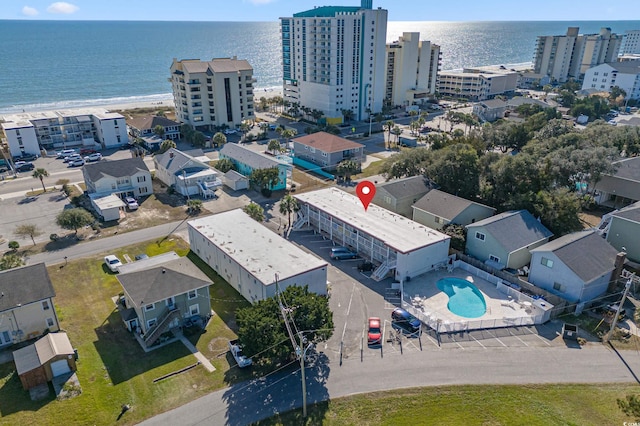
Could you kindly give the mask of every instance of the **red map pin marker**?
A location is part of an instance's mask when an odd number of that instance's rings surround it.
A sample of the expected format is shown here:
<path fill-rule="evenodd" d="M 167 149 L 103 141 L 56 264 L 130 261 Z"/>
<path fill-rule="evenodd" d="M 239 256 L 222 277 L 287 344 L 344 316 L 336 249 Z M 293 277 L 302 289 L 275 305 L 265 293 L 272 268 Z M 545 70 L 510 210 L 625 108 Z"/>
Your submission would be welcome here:
<path fill-rule="evenodd" d="M 364 180 L 359 183 L 356 188 L 356 193 L 358 197 L 362 203 L 366 212 L 368 206 L 374 197 L 376 192 L 375 186 L 372 182 Z"/>

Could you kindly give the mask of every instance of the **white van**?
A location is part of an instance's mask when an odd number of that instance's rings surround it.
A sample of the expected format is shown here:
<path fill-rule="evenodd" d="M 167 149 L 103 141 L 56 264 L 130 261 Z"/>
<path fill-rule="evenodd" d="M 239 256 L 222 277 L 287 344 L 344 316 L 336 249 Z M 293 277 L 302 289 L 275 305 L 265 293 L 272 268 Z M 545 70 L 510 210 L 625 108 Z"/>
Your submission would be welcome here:
<path fill-rule="evenodd" d="M 59 158 L 59 159 L 68 157 L 77 153 L 75 149 L 66 149 L 56 153 L 56 157 Z"/>

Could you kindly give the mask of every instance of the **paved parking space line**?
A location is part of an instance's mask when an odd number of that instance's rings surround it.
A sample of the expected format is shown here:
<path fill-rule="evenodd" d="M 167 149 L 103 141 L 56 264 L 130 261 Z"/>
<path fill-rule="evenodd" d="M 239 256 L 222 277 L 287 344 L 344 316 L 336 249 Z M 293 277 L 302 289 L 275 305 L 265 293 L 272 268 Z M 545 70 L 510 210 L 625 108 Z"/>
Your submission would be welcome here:
<path fill-rule="evenodd" d="M 535 333 L 532 331 L 527 327 L 525 327 L 525 330 L 529 332 L 534 335 L 548 346 L 552 346 L 549 342 L 541 337 L 536 333 Z"/>
<path fill-rule="evenodd" d="M 438 344 L 437 340 L 436 340 L 428 334 L 427 333 L 423 333 L 422 335 L 427 337 L 429 340 L 430 341 L 440 350 L 443 348 L 439 345 Z"/>
<path fill-rule="evenodd" d="M 462 349 L 464 350 L 465 349 L 461 344 L 457 342 L 452 334 L 448 334 L 448 337 Z"/>
<path fill-rule="evenodd" d="M 505 347 L 507 347 L 507 345 L 502 342 L 498 337 L 492 334 L 489 330 L 484 330 L 494 338 L 501 344 Z"/>
<path fill-rule="evenodd" d="M 511 328 L 508 329 L 508 330 L 511 335 L 516 338 L 526 346 L 529 347 L 529 346 L 526 342 L 521 339 L 515 334 L 511 332 Z"/>
<path fill-rule="evenodd" d="M 488 348 L 484 345 L 471 334 L 469 334 L 470 337 L 483 348 L 486 349 Z"/>

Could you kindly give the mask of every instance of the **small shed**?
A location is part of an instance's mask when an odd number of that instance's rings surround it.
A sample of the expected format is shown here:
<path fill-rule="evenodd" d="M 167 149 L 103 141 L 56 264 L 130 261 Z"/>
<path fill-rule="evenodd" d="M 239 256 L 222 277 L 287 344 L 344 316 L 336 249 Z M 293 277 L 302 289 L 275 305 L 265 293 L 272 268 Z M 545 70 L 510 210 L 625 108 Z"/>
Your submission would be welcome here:
<path fill-rule="evenodd" d="M 102 217 L 105 222 L 109 221 L 118 220 L 120 219 L 120 210 L 125 208 L 125 204 L 115 193 L 110 195 L 101 197 L 91 198 L 91 204 L 95 209 L 98 214 Z"/>
<path fill-rule="evenodd" d="M 234 191 L 239 190 L 248 189 L 249 185 L 249 179 L 245 176 L 233 170 L 229 170 L 224 174 L 223 181 L 226 186 L 234 190 Z"/>
<path fill-rule="evenodd" d="M 75 352 L 68 338 L 67 334 L 63 332 L 57 333 L 50 333 L 43 337 L 33 344 L 12 352 L 17 372 L 24 389 L 28 390 L 34 387 L 52 380 L 55 377 L 76 371 L 76 361 Z"/>

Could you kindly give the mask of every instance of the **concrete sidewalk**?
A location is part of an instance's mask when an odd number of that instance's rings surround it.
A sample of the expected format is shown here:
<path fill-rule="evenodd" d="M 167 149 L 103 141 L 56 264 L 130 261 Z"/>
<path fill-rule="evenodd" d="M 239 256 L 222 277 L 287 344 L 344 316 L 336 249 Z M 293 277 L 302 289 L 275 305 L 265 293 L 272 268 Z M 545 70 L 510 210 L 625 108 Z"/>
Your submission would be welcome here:
<path fill-rule="evenodd" d="M 198 350 L 182 333 L 178 333 L 178 337 L 183 344 L 187 347 L 196 358 L 204 367 L 208 372 L 214 372 L 216 369 L 204 355 L 198 351 Z"/>

